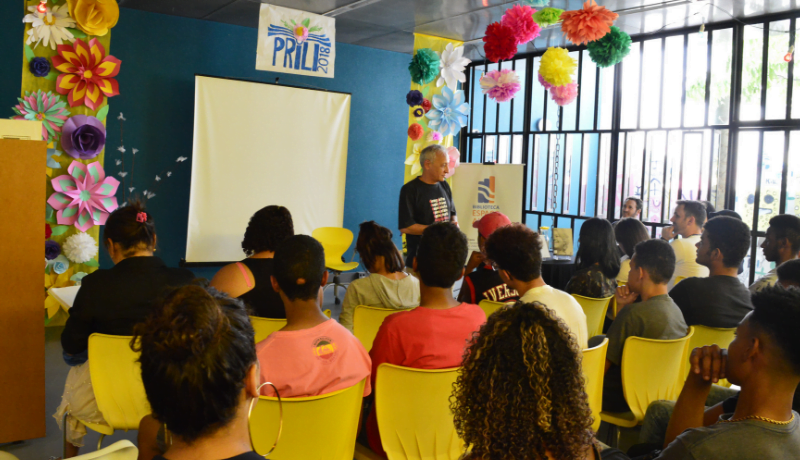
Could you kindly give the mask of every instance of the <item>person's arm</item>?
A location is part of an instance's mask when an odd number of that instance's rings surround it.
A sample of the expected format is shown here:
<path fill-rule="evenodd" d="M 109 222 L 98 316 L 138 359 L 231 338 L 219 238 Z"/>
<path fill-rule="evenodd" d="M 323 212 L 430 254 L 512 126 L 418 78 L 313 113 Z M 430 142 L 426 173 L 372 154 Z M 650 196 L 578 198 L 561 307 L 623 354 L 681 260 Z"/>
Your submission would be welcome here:
<path fill-rule="evenodd" d="M 342 305 L 342 310 L 339 319 L 339 323 L 346 328 L 352 333 L 353 331 L 353 324 L 354 310 L 359 303 L 357 292 L 357 285 L 354 281 L 346 290 L 344 299 Z"/>
<path fill-rule="evenodd" d="M 247 267 L 242 264 L 241 267 L 235 263 L 222 267 L 214 276 L 210 282 L 209 285 L 221 292 L 225 293 L 234 298 L 238 297 L 253 289 L 255 285 L 255 281 L 252 274 Z M 242 270 L 244 267 L 244 273 Z"/>
<path fill-rule="evenodd" d="M 421 224 L 413 224 L 409 226 L 399 229 L 401 233 L 404 233 L 410 235 L 422 235 L 423 231 L 429 226 Z"/>
<path fill-rule="evenodd" d="M 468 259 L 467 264 L 465 270 L 465 274 L 471 273 L 479 266 L 485 261 L 484 257 L 482 253 L 478 251 L 473 251 Z"/>
<path fill-rule="evenodd" d="M 691 305 L 692 301 L 692 290 L 686 287 L 691 285 L 691 280 L 685 280 L 673 287 L 668 293 L 669 296 L 681 311 L 687 324 L 692 324 L 689 323 L 692 311 Z"/>
<path fill-rule="evenodd" d="M 621 362 L 624 344 L 628 336 L 637 336 L 637 331 L 641 328 L 636 328 L 630 309 L 620 311 L 616 318 L 612 323 L 610 328 L 606 336 L 609 340 L 607 350 L 605 368 L 604 372 L 608 372 L 612 365 L 620 366 Z"/>
<path fill-rule="evenodd" d="M 664 227 L 662 230 L 661 238 L 667 241 L 669 241 L 676 237 L 674 233 L 673 234 L 674 227 L 672 226 L 668 226 L 670 227 Z"/>
<path fill-rule="evenodd" d="M 89 336 L 92 332 L 92 319 L 90 311 L 90 301 L 89 297 L 95 287 L 91 280 L 86 284 L 87 278 L 82 281 L 82 285 L 69 312 L 69 316 L 61 336 L 61 342 L 64 353 L 68 355 L 76 355 L 88 351 L 88 340 Z M 80 363 L 74 363 L 66 362 L 70 365 L 75 365 Z"/>
<path fill-rule="evenodd" d="M 372 371 L 370 376 L 371 382 L 371 386 L 374 392 L 378 367 L 383 363 L 400 364 L 396 357 L 398 345 L 394 339 L 394 335 L 391 324 L 385 320 L 381 326 L 373 342 L 373 346 L 369 353 L 372 363 Z"/>
<path fill-rule="evenodd" d="M 475 304 L 475 292 L 473 283 L 469 277 L 464 277 L 464 279 L 458 296 L 457 301 L 466 303 Z"/>
<path fill-rule="evenodd" d="M 414 198 L 407 185 L 401 189 L 399 200 L 398 225 L 400 232 L 411 235 L 421 235 L 427 225 L 419 224 L 415 222 L 414 215 Z"/>
<path fill-rule="evenodd" d="M 617 313 L 619 313 L 624 307 L 633 303 L 638 299 L 638 293 L 634 292 L 626 285 L 617 287 L 615 294 L 615 299 L 617 307 Z"/>

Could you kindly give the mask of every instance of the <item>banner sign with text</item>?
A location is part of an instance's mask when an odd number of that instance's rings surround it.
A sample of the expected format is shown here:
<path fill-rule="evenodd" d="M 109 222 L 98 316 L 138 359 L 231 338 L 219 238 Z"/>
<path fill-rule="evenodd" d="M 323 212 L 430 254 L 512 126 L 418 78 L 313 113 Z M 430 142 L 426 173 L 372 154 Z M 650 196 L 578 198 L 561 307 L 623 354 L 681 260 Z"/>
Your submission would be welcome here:
<path fill-rule="evenodd" d="M 262 3 L 260 10 L 256 69 L 261 70 L 330 78 L 334 78 L 335 44 L 335 19 L 302 11 Z"/>

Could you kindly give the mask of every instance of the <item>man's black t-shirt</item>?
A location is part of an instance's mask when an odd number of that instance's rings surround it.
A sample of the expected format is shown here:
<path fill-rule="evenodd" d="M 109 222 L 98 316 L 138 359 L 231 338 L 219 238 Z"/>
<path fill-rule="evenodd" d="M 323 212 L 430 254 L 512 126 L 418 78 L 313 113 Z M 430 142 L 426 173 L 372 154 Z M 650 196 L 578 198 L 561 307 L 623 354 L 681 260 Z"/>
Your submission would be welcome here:
<path fill-rule="evenodd" d="M 517 291 L 507 286 L 502 280 L 498 272 L 488 265 L 482 264 L 464 278 L 458 297 L 458 301 L 474 304 L 478 304 L 481 300 L 487 300 L 499 302 L 511 302 L 519 299 L 519 295 Z"/>
<path fill-rule="evenodd" d="M 726 328 L 737 327 L 746 314 L 753 310 L 750 298 L 750 292 L 737 278 L 729 276 L 712 276 L 705 278 L 690 277 L 680 282 L 669 293 L 669 295 L 681 310 L 687 325 L 702 325 L 707 327 Z"/>
<path fill-rule="evenodd" d="M 452 192 L 446 181 L 439 182 L 435 184 L 427 184 L 417 177 L 404 185 L 400 190 L 398 228 L 406 228 L 416 224 L 429 225 L 440 222 L 449 222 L 457 214 L 452 198 Z M 407 266 L 411 267 L 421 236 L 417 235 L 406 235 L 407 247 Z"/>

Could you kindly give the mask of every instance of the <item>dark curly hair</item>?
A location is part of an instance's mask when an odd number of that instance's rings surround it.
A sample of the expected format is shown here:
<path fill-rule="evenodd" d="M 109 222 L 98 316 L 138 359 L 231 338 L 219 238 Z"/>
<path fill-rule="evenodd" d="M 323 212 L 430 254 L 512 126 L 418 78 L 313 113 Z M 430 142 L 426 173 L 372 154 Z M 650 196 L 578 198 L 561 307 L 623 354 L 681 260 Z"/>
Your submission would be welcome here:
<path fill-rule="evenodd" d="M 474 337 L 466 352 L 451 401 L 456 430 L 471 450 L 471 458 L 488 460 L 547 459 L 546 452 L 556 459 L 581 459 L 594 442 L 591 426 L 593 421 L 584 387 L 580 352 L 576 340 L 567 327 L 550 309 L 538 302 L 528 303 L 519 302 L 494 312 Z"/>
<path fill-rule="evenodd" d="M 418 273 L 422 282 L 429 287 L 451 288 L 463 275 L 464 263 L 468 255 L 468 245 L 466 237 L 457 226 L 449 222 L 439 222 L 426 227 L 422 234 L 416 256 Z"/>
<path fill-rule="evenodd" d="M 244 252 L 248 256 L 265 251 L 275 251 L 279 244 L 288 238 L 294 235 L 293 221 L 291 214 L 288 209 L 282 206 L 272 205 L 263 208 L 256 212 L 251 218 L 248 225 L 241 245 Z"/>
<path fill-rule="evenodd" d="M 719 249 L 723 256 L 723 264 L 727 267 L 738 267 L 746 255 L 750 247 L 751 239 L 751 233 L 747 224 L 736 218 L 727 216 L 721 216 L 710 219 L 703 225 L 705 237 L 709 240 L 711 249 Z"/>
<path fill-rule="evenodd" d="M 542 262 L 541 251 L 541 243 L 539 239 L 539 235 L 523 224 L 516 223 L 499 228 L 490 235 L 485 244 L 486 256 L 497 265 L 500 269 L 508 271 L 517 280 L 528 282 L 541 276 L 541 266 Z"/>

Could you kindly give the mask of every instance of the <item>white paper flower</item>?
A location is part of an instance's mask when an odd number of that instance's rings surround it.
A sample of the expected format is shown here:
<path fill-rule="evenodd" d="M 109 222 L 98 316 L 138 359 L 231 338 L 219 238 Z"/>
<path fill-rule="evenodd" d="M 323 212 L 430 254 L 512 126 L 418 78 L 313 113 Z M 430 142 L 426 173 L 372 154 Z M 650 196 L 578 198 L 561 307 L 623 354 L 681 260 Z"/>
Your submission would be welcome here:
<path fill-rule="evenodd" d="M 62 247 L 63 252 L 73 263 L 84 263 L 94 258 L 98 252 L 98 248 L 94 239 L 89 235 L 83 232 L 81 232 L 67 238 Z"/>
<path fill-rule="evenodd" d="M 452 43 L 448 43 L 445 49 L 441 54 L 440 64 L 441 72 L 436 84 L 437 87 L 441 87 L 446 84 L 450 89 L 455 90 L 458 82 L 464 83 L 466 80 L 464 70 L 471 60 L 463 57 L 464 46 L 454 48 Z"/>
<path fill-rule="evenodd" d="M 123 114 L 124 113 L 120 112 L 118 117 L 117 118 L 117 119 L 122 121 L 126 121 L 126 119 Z"/>
<path fill-rule="evenodd" d="M 26 44 L 30 45 L 31 43 L 36 42 L 34 47 L 38 46 L 41 42 L 44 46 L 49 46 L 52 50 L 56 50 L 56 46 L 62 44 L 66 41 L 74 41 L 75 37 L 67 28 L 72 28 L 76 27 L 76 21 L 69 16 L 68 7 L 66 3 L 47 8 L 45 13 L 39 12 L 38 5 L 27 7 L 31 13 L 26 15 L 23 19 L 23 23 L 31 23 L 33 27 L 27 32 L 28 36 Z"/>
<path fill-rule="evenodd" d="M 188 159 L 187 157 L 179 156 L 176 161 L 177 162 L 183 162 L 187 160 Z"/>
<path fill-rule="evenodd" d="M 119 146 L 117 149 L 119 152 L 124 153 L 126 152 L 126 150 L 124 146 Z"/>

